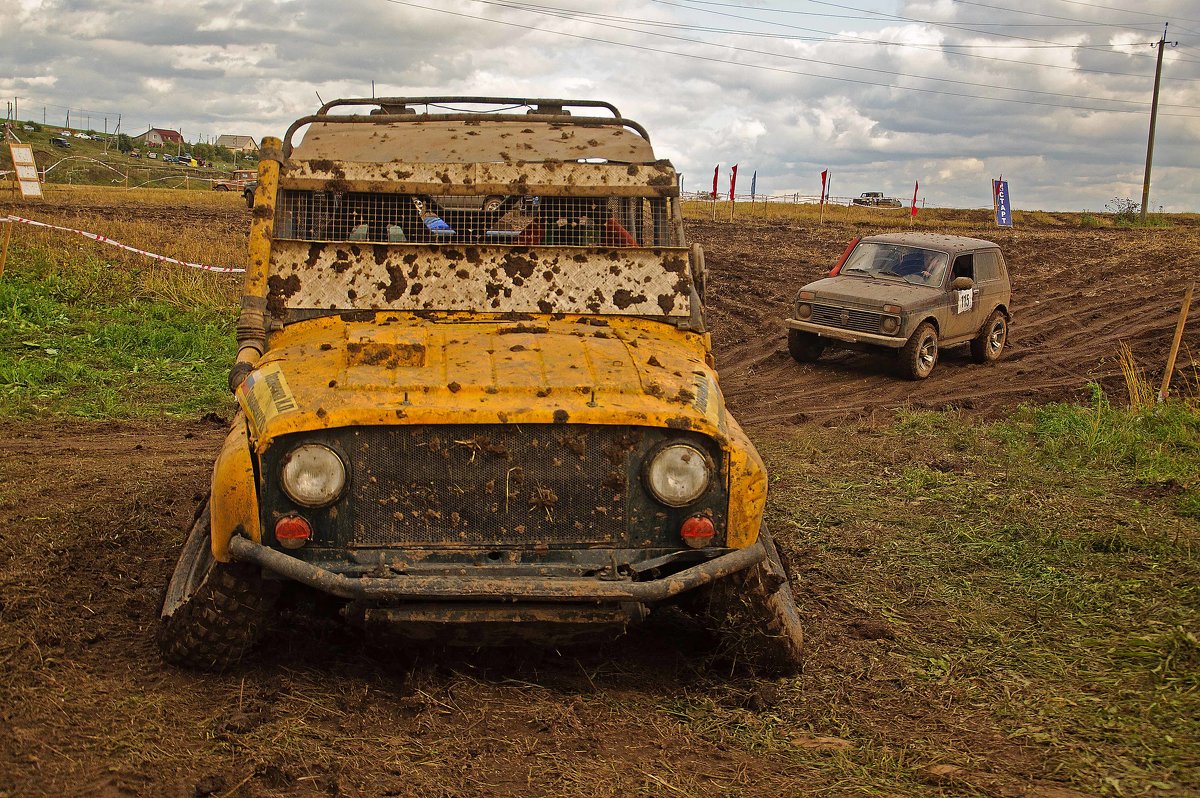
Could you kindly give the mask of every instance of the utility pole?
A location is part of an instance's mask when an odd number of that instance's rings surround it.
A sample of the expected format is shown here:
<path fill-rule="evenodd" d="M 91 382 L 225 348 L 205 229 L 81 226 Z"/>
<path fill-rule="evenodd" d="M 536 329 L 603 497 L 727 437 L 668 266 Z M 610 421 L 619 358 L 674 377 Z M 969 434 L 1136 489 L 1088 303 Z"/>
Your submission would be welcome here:
<path fill-rule="evenodd" d="M 1161 75 L 1164 49 L 1166 44 L 1167 29 L 1168 23 L 1164 23 L 1164 31 L 1161 38 L 1156 45 L 1158 49 L 1156 69 L 1152 99 L 1152 105 L 1148 139 L 1142 196 L 1141 200 L 1140 221 L 1144 224 L 1146 220 L 1149 197 L 1153 153 L 1157 115 L 1159 100 Z M 1171 45 L 1176 46 L 1177 42 Z"/>

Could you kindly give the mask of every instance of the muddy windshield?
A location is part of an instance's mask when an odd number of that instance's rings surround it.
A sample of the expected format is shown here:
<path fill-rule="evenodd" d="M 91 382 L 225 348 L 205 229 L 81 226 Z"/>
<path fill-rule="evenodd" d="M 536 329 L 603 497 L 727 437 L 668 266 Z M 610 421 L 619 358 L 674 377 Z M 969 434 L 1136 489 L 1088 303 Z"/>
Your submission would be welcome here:
<path fill-rule="evenodd" d="M 609 197 L 464 196 L 351 193 L 285 190 L 281 192 L 276 209 L 275 238 L 310 241 L 391 243 L 484 244 L 511 246 L 545 246 L 659 247 L 680 245 L 680 235 L 670 219 L 670 200 L 661 198 Z"/>
<path fill-rule="evenodd" d="M 897 244 L 864 242 L 855 247 L 841 270 L 842 274 L 901 279 L 913 284 L 934 286 L 940 285 L 944 277 L 948 261 L 947 254 L 939 251 Z"/>

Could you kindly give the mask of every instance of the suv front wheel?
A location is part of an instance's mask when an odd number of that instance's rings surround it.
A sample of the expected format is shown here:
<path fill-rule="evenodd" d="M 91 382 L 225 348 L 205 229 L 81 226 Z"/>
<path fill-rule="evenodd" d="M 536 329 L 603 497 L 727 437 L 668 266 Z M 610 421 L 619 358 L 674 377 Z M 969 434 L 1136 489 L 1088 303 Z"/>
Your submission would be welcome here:
<path fill-rule="evenodd" d="M 907 377 L 914 380 L 921 380 L 928 377 L 936 365 L 938 358 L 938 337 L 937 332 L 933 325 L 928 322 L 920 324 L 900 352 L 901 365 Z"/>
<path fill-rule="evenodd" d="M 825 342 L 815 334 L 800 330 L 790 329 L 788 335 L 788 349 L 793 359 L 800 363 L 809 363 L 817 361 L 825 349 Z"/>
<path fill-rule="evenodd" d="M 160 617 L 158 641 L 164 659 L 174 664 L 205 670 L 222 670 L 238 662 L 261 637 L 271 616 L 279 590 L 279 583 L 262 579 L 260 568 L 244 563 L 222 563 L 215 560 L 211 550 L 209 505 L 206 501 L 193 523 L 164 596 Z"/>

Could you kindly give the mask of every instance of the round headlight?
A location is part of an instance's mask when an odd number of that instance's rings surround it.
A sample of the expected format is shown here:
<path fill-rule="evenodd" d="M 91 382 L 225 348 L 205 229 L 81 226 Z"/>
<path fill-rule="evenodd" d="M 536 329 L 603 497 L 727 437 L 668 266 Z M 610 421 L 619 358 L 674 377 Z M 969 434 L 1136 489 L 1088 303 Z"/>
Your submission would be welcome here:
<path fill-rule="evenodd" d="M 293 448 L 284 458 L 281 469 L 281 484 L 287 495 L 298 504 L 308 507 L 320 507 L 330 504 L 339 497 L 346 483 L 346 470 L 343 461 L 332 449 L 320 444 L 308 443 Z"/>
<path fill-rule="evenodd" d="M 681 507 L 693 503 L 703 495 L 708 487 L 711 476 L 711 466 L 708 458 L 704 453 L 690 445 L 674 444 L 663 447 L 655 453 L 646 468 L 645 481 L 649 490 L 658 501 L 672 507 Z"/>
<path fill-rule="evenodd" d="M 803 319 L 807 319 L 811 317 L 812 313 L 812 305 L 805 303 L 799 303 L 796 312 L 798 318 Z"/>
<path fill-rule="evenodd" d="M 882 332 L 886 334 L 893 334 L 899 330 L 900 323 L 898 318 L 892 317 L 884 317 L 881 326 Z"/>

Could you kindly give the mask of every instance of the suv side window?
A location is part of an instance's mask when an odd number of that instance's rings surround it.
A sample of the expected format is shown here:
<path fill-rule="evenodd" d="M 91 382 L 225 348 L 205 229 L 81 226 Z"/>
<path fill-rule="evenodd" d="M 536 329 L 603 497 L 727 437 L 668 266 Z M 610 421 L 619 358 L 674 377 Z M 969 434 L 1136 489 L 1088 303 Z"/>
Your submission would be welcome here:
<path fill-rule="evenodd" d="M 981 282 L 997 280 L 1000 276 L 1000 271 L 997 253 L 993 251 L 986 251 L 984 252 L 976 253 L 975 258 L 976 272 L 977 280 Z"/>
<path fill-rule="evenodd" d="M 974 254 L 966 254 L 959 256 L 955 259 L 951 276 L 951 280 L 960 277 L 967 277 L 975 280 Z"/>

